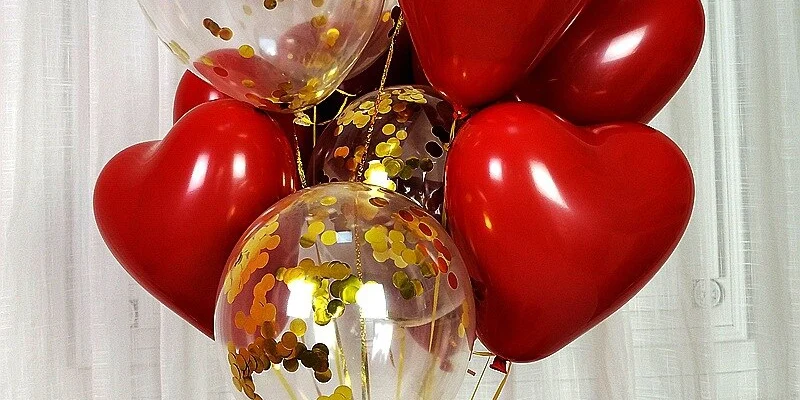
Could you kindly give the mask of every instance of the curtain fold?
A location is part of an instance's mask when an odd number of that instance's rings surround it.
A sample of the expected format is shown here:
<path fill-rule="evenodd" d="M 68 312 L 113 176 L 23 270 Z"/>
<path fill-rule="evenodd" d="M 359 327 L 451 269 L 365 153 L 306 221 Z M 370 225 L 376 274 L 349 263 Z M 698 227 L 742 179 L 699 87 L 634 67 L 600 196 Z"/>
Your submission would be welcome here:
<path fill-rule="evenodd" d="M 155 36 L 134 0 L 4 0 L 0 5 L 0 25 L 5 33 L 0 45 L 0 399 L 234 399 L 228 372 L 218 363 L 215 345 L 149 296 L 119 266 L 101 240 L 92 215 L 92 189 L 102 166 L 117 152 L 134 143 L 161 138 L 171 128 L 171 103 L 183 67 Z M 697 180 L 697 201 L 690 226 L 678 249 L 655 279 L 622 310 L 557 354 L 539 363 L 514 366 L 502 399 L 800 399 L 800 5 L 797 0 L 707 0 L 708 33 L 705 48 L 691 78 L 652 125 L 671 136 L 688 155 Z M 491 399 L 503 376 L 488 370 L 476 398 Z M 468 376 L 460 398 L 469 399 L 477 377 Z M 476 357 L 470 366 L 479 376 L 487 359 Z"/>

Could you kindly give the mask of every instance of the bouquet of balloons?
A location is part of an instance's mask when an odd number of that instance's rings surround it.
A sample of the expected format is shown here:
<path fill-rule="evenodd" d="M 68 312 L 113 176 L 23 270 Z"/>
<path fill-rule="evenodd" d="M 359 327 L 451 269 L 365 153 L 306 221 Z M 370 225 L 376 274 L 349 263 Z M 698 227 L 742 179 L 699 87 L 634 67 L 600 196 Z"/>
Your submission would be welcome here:
<path fill-rule="evenodd" d="M 645 125 L 683 84 L 697 59 L 704 37 L 704 13 L 698 0 L 362 0 L 138 0 L 162 40 L 188 69 L 175 95 L 174 126 L 163 140 L 137 144 L 116 155 L 101 172 L 95 189 L 94 208 L 99 230 L 116 259 L 145 289 L 219 345 L 220 367 L 230 370 L 233 387 L 246 398 L 317 399 L 452 399 L 457 395 L 477 336 L 500 364 L 533 362 L 551 355 L 619 309 L 649 281 L 673 251 L 687 226 L 695 197 L 691 168 L 679 147 L 663 134 Z"/>

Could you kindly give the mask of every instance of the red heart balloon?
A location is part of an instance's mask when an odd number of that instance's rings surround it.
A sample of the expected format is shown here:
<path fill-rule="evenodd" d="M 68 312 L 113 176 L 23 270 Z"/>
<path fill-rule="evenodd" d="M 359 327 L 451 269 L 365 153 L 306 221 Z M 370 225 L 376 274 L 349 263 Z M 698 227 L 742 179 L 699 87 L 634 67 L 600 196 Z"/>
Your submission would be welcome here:
<path fill-rule="evenodd" d="M 453 237 L 466 260 L 475 284 L 478 334 L 487 348 L 509 361 L 530 362 L 549 356 L 603 320 L 635 295 L 653 276 L 675 248 L 688 223 L 693 203 L 694 189 L 691 168 L 679 148 L 666 136 L 644 125 L 629 123 L 579 129 L 547 110 L 524 102 L 495 105 L 473 116 L 459 132 L 447 160 L 446 204 Z"/>
<path fill-rule="evenodd" d="M 511 90 L 514 86 L 537 61 L 548 45 L 559 37 L 588 0 L 514 0 L 496 1 L 474 0 L 400 0 L 414 45 L 425 73 L 430 83 L 461 110 L 481 105 L 499 98 Z"/>
<path fill-rule="evenodd" d="M 220 100 L 200 105 L 179 120 L 164 140 L 137 144 L 121 152 L 108 163 L 99 176 L 94 193 L 95 218 L 103 238 L 118 261 L 146 289 L 163 303 L 207 335 L 213 338 L 213 318 L 219 280 L 229 254 L 248 225 L 273 203 L 296 190 L 299 186 L 292 148 L 275 121 L 246 104 L 233 100 Z"/>
<path fill-rule="evenodd" d="M 191 71 L 186 71 L 183 75 L 177 88 L 174 100 L 173 115 L 173 121 L 176 122 L 189 111 L 200 104 L 220 99 L 230 99 L 230 97 L 221 92 L 195 75 Z M 295 138 L 299 141 L 300 151 L 304 160 L 309 158 L 313 145 L 313 129 L 309 126 L 302 126 L 294 123 L 294 115 L 290 114 L 276 113 L 268 113 L 277 123 L 290 140 L 294 140 Z"/>
<path fill-rule="evenodd" d="M 189 71 L 186 71 L 179 82 L 176 92 L 173 105 L 173 123 L 177 122 L 180 118 L 196 106 L 212 101 L 222 99 L 229 99 L 229 97 Z"/>
<path fill-rule="evenodd" d="M 531 74 L 519 84 L 515 92 L 518 99 L 544 105 L 574 123 L 582 125 L 623 121 L 636 121 L 645 123 L 651 120 L 673 96 L 688 76 L 698 57 L 703 43 L 705 21 L 702 3 L 698 0 L 647 1 L 635 0 L 594 0 L 580 15 L 575 22 Z"/>

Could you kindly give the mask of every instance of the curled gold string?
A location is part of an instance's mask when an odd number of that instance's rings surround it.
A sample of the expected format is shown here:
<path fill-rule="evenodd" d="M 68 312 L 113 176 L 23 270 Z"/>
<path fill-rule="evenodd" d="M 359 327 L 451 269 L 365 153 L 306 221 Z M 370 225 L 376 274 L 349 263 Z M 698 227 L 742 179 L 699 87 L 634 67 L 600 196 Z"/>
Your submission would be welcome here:
<path fill-rule="evenodd" d="M 399 15 L 391 40 L 386 60 L 382 74 L 377 96 L 373 109 L 373 113 L 370 119 L 365 142 L 365 150 L 364 154 L 359 162 L 356 172 L 353 178 L 354 181 L 362 179 L 365 171 L 370 147 L 377 118 L 379 114 L 378 110 L 380 101 L 382 99 L 392 59 L 394 54 L 397 37 L 402 28 L 404 23 L 404 19 L 402 14 Z"/>

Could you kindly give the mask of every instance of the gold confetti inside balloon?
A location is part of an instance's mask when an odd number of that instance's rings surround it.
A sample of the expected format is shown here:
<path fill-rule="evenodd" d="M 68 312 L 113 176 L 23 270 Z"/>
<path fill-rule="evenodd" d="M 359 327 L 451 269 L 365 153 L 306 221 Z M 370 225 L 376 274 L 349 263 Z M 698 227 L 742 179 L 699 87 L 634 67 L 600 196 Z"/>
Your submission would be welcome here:
<path fill-rule="evenodd" d="M 317 104 L 330 95 L 351 71 L 376 28 L 385 16 L 383 0 L 138 0 L 162 40 L 181 61 L 220 90 L 228 95 L 269 111 L 297 112 Z"/>
<path fill-rule="evenodd" d="M 454 399 L 464 377 L 475 336 L 474 307 L 469 278 L 460 255 L 441 224 L 407 198 L 383 188 L 359 183 L 344 182 L 321 185 L 297 193 L 277 203 L 257 220 L 239 242 L 229 260 L 217 304 L 215 331 L 226 370 L 231 370 L 233 388 L 249 399 Z"/>
<path fill-rule="evenodd" d="M 396 191 L 414 200 L 435 217 L 440 218 L 443 199 L 443 186 L 445 162 L 453 119 L 453 109 L 447 102 L 431 94 L 433 90 L 426 87 L 401 86 L 387 88 L 380 100 L 376 101 L 379 92 L 373 92 L 358 99 L 349 105 L 336 120 L 328 126 L 318 140 L 309 165 L 309 176 L 313 183 L 352 180 L 363 157 L 368 156 L 364 178 L 365 182 Z M 369 131 L 370 119 L 376 115 L 369 151 L 364 150 Z"/>

